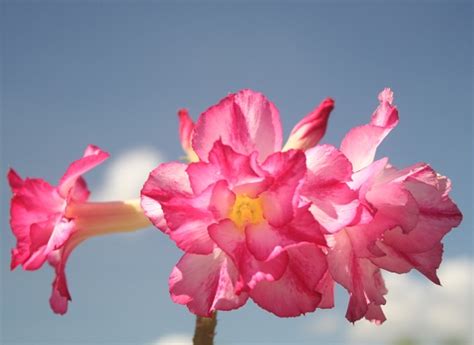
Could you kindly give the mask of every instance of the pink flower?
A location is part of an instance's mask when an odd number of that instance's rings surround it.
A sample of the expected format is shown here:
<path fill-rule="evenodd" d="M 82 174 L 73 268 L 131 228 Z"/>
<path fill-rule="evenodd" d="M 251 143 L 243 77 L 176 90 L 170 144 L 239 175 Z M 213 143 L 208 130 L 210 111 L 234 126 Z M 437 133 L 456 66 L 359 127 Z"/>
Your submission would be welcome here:
<path fill-rule="evenodd" d="M 405 169 L 398 170 L 388 164 L 386 158 L 373 162 L 377 147 L 385 137 L 398 123 L 398 111 L 393 105 L 393 93 L 388 89 L 384 89 L 379 96 L 380 103 L 368 125 L 357 127 L 351 130 L 342 141 L 341 150 L 350 160 L 354 168 L 350 187 L 359 192 L 359 198 L 366 218 L 372 219 L 368 222 L 360 219 L 359 223 L 349 226 L 333 235 L 327 236 L 330 249 L 328 253 L 328 262 L 332 278 L 346 288 L 351 295 L 346 317 L 353 322 L 363 317 L 379 323 L 384 321 L 385 317 L 380 306 L 385 304 L 386 289 L 381 274 L 381 269 L 403 274 L 415 268 L 435 283 L 440 284 L 435 272 L 441 263 L 442 253 L 441 238 L 461 222 L 462 216 L 459 210 L 449 197 L 450 183 L 448 179 L 438 174 L 426 164 L 421 163 Z"/>
<path fill-rule="evenodd" d="M 67 310 L 68 303 L 71 299 L 65 274 L 65 265 L 70 254 L 75 247 L 89 237 L 112 232 L 125 231 L 139 225 L 148 223 L 132 205 L 123 202 L 109 203 L 86 203 L 90 193 L 82 175 L 107 159 L 109 154 L 94 146 L 88 146 L 82 158 L 72 163 L 60 180 L 58 186 L 52 186 L 44 180 L 36 178 L 23 180 L 12 168 L 8 174 L 8 180 L 13 193 L 11 204 L 10 221 L 12 230 L 17 240 L 16 248 L 12 249 L 11 270 L 21 264 L 25 270 L 37 270 L 47 261 L 54 267 L 56 275 L 53 283 L 50 304 L 55 313 L 64 314 Z"/>
<path fill-rule="evenodd" d="M 186 304 L 191 311 L 199 315 L 207 316 L 216 310 L 230 310 L 242 306 L 249 297 L 263 308 L 280 316 L 294 316 L 332 305 L 332 280 L 328 278 L 326 258 L 324 253 L 325 243 L 318 221 L 322 224 L 324 231 L 336 231 L 355 220 L 359 206 L 356 193 L 347 186 L 352 170 L 350 163 L 338 150 L 328 145 L 306 150 L 291 150 L 281 153 L 282 135 L 278 112 L 274 105 L 261 94 L 246 89 L 227 97 L 201 115 L 193 129 L 192 148 L 199 158 L 198 162 L 189 164 L 177 163 L 162 164 L 152 172 L 142 191 L 142 205 L 146 213 L 159 229 L 165 232 L 186 253 L 172 272 L 170 279 L 171 298 L 177 303 Z M 318 122 L 325 128 L 328 115 L 325 120 Z M 306 140 L 304 149 L 310 146 Z M 160 216 L 163 211 L 165 222 Z"/>
<path fill-rule="evenodd" d="M 13 193 L 11 204 L 11 217 L 10 222 L 12 230 L 17 240 L 17 246 L 12 250 L 11 269 L 15 268 L 21 264 L 25 270 L 37 270 L 49 258 L 56 271 L 56 277 L 53 284 L 53 291 L 50 301 L 52 309 L 57 313 L 64 314 L 67 309 L 67 301 L 71 299 L 68 291 L 64 268 L 69 253 L 77 244 L 78 240 L 71 241 L 76 228 L 75 220 L 67 216 L 68 204 L 85 202 L 90 195 L 85 182 L 81 175 L 104 161 L 110 155 L 94 146 L 88 146 L 82 158 L 72 163 L 61 179 L 57 187 L 52 186 L 44 180 L 35 178 L 22 180 L 20 176 L 11 168 L 8 174 L 8 180 Z"/>

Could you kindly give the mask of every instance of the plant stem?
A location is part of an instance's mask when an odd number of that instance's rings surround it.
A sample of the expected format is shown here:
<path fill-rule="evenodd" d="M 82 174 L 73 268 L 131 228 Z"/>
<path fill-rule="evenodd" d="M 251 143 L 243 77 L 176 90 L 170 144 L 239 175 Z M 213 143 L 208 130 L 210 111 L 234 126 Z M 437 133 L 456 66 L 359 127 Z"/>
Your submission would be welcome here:
<path fill-rule="evenodd" d="M 217 322 L 216 315 L 215 311 L 212 316 L 209 318 L 197 316 L 196 319 L 195 334 L 194 332 L 193 343 L 195 345 L 214 345 L 214 340 L 215 330 Z"/>

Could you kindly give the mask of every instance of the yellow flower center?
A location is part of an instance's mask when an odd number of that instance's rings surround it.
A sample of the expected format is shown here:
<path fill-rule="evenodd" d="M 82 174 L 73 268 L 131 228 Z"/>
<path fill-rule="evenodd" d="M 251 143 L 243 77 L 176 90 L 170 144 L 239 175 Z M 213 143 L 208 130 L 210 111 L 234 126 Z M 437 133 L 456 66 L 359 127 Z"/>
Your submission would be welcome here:
<path fill-rule="evenodd" d="M 255 224 L 259 223 L 264 220 L 263 213 L 262 202 L 260 198 L 251 198 L 245 195 L 237 195 L 236 199 L 232 208 L 230 212 L 229 217 L 238 227 L 242 229 L 248 224 Z"/>

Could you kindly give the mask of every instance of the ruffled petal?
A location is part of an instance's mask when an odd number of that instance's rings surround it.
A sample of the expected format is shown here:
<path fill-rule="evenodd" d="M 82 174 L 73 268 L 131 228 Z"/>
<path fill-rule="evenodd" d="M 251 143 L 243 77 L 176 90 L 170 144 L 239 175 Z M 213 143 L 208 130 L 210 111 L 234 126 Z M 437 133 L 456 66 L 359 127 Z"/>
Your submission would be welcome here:
<path fill-rule="evenodd" d="M 70 192 L 74 187 L 78 178 L 85 173 L 101 163 L 106 160 L 109 156 L 108 152 L 102 151 L 98 146 L 89 145 L 86 149 L 82 158 L 71 163 L 65 173 L 60 180 L 58 187 L 59 193 L 63 198 L 67 198 Z"/>
<path fill-rule="evenodd" d="M 327 270 L 326 258 L 324 254 L 317 246 L 310 244 L 301 244 L 288 249 L 289 262 L 286 270 L 282 277 L 275 281 L 261 281 L 250 291 L 250 295 L 254 302 L 264 309 L 269 311 L 280 317 L 294 317 L 305 313 L 314 311 L 321 301 L 321 294 L 315 290 Z"/>
<path fill-rule="evenodd" d="M 332 244 L 327 257 L 330 271 L 333 279 L 347 289 L 350 294 L 350 298 L 346 316 L 349 321 L 354 322 L 366 316 L 374 317 L 369 311 L 373 311 L 373 307 L 368 308 L 372 304 L 379 306 L 385 304 L 384 296 L 387 292 L 379 269 L 368 259 L 359 257 L 352 244 L 351 238 L 345 229 L 333 235 Z M 379 322 L 383 322 L 384 318 L 380 317 Z"/>
<path fill-rule="evenodd" d="M 230 186 L 234 189 L 241 185 L 257 184 L 262 182 L 265 179 L 254 169 L 257 169 L 254 155 L 245 155 L 237 153 L 229 146 L 223 144 L 221 140 L 217 140 L 214 144 L 209 154 L 209 163 L 201 162 L 190 164 L 187 170 L 192 188 L 195 194 L 199 194 L 209 186 L 220 180 L 226 180 Z"/>
<path fill-rule="evenodd" d="M 147 216 L 155 226 L 167 234 L 169 230 L 165 220 L 162 207 L 160 203 L 172 199 L 174 195 L 186 196 L 191 195 L 192 191 L 186 171 L 187 165 L 182 163 L 173 162 L 160 165 L 151 172 L 141 191 L 141 206 Z"/>
<path fill-rule="evenodd" d="M 231 258 L 239 270 L 247 287 L 251 289 L 259 282 L 265 280 L 272 281 L 280 278 L 284 272 L 288 263 L 288 257 L 286 252 L 275 253 L 272 257 L 264 261 L 256 259 L 248 250 L 246 244 L 245 232 L 236 227 L 232 221 L 226 219 L 209 227 L 209 234 L 216 244 L 220 248 Z"/>
<path fill-rule="evenodd" d="M 352 168 L 351 164 L 344 155 L 335 148 L 329 145 L 323 145 L 314 147 L 306 152 L 308 172 L 300 193 L 312 202 L 311 211 L 318 222 L 329 232 L 335 232 L 350 224 L 358 214 L 358 208 L 360 203 L 356 192 L 349 188 L 346 182 L 350 180 L 352 172 Z"/>
<path fill-rule="evenodd" d="M 273 181 L 272 185 L 264 192 L 260 195 L 262 202 L 264 218 L 273 226 L 278 227 L 285 225 L 293 219 L 294 215 L 294 209 L 298 200 L 295 197 L 295 192 L 306 173 L 305 156 L 303 152 L 298 150 L 291 150 L 286 152 L 279 152 L 272 155 L 263 163 L 262 168 L 272 177 Z"/>
<path fill-rule="evenodd" d="M 230 310 L 239 308 L 245 303 L 248 297 L 244 291 L 237 295 L 236 291 L 240 278 L 236 268 L 232 262 L 224 253 L 217 249 L 212 254 L 206 255 L 185 254 L 172 271 L 169 281 L 170 292 L 172 300 L 176 303 L 187 305 L 190 311 L 200 316 L 209 317 L 216 310 Z"/>
<path fill-rule="evenodd" d="M 329 116 L 334 107 L 334 101 L 330 98 L 326 98 L 323 102 L 310 113 L 303 118 L 300 122 L 298 122 L 291 132 L 288 140 L 283 149 L 283 151 L 291 149 L 297 149 L 306 150 L 316 145 L 325 134 Z"/>
<path fill-rule="evenodd" d="M 201 160 L 206 161 L 214 143 L 220 138 L 224 144 L 231 146 L 237 153 L 246 154 L 258 151 L 261 162 L 270 154 L 281 149 L 282 141 L 282 130 L 278 112 L 276 108 L 263 94 L 248 90 L 242 90 L 237 93 L 229 95 L 214 106 L 205 111 L 199 118 L 195 126 L 192 144 L 195 151 Z"/>
<path fill-rule="evenodd" d="M 369 165 L 374 159 L 377 147 L 390 132 L 398 123 L 398 110 L 392 105 L 393 101 L 393 92 L 389 89 L 384 89 L 379 95 L 380 104 L 372 116 L 371 122 L 367 125 L 356 127 L 350 130 L 341 143 L 341 150 L 352 163 L 355 172 Z"/>
<path fill-rule="evenodd" d="M 17 245 L 12 251 L 12 255 L 11 270 L 20 264 L 24 264 L 34 252 L 36 250 L 45 245 L 55 225 L 62 216 L 66 203 L 58 194 L 56 189 L 43 180 L 39 179 L 26 179 L 20 184 L 16 174 L 12 175 L 13 182 L 12 189 L 14 194 L 11 201 L 10 214 L 10 223 L 12 231 L 17 240 Z M 32 260 L 35 264 L 28 267 L 40 267 L 44 261 L 44 255 L 38 252 L 35 256 L 37 260 Z M 41 228 L 36 233 L 42 235 L 32 238 L 30 231 L 33 225 L 36 228 Z"/>

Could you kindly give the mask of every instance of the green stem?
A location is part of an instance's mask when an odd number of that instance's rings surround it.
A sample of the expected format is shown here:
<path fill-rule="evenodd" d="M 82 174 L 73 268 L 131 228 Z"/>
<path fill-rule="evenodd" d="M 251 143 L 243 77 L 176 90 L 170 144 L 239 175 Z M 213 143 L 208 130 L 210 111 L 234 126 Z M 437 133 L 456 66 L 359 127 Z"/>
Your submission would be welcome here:
<path fill-rule="evenodd" d="M 195 345 L 213 345 L 214 343 L 215 329 L 217 324 L 216 313 L 215 311 L 212 316 L 209 318 L 197 316 L 196 319 L 195 334 L 194 332 L 193 343 Z"/>

